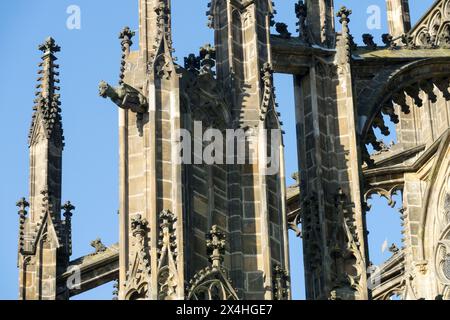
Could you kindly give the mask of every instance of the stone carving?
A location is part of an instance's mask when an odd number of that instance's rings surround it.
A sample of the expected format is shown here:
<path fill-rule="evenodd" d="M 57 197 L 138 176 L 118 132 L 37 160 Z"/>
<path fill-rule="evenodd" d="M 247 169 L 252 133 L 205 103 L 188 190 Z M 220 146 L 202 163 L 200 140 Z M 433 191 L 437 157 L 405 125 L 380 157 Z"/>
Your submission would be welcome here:
<path fill-rule="evenodd" d="M 172 58 L 165 55 L 166 54 L 162 54 L 155 58 L 154 66 L 155 74 L 158 78 L 162 79 L 169 80 L 172 78 L 174 72 L 173 67 L 173 63 Z"/>
<path fill-rule="evenodd" d="M 448 1 L 444 0 L 440 0 L 435 2 L 432 7 L 420 21 L 408 34 L 412 39 L 415 46 L 427 48 L 435 48 L 439 47 L 444 48 L 448 48 L 448 36 L 449 28 L 448 23 L 450 15 L 448 9 L 450 5 Z"/>
<path fill-rule="evenodd" d="M 307 10 L 306 6 L 302 0 L 299 0 L 295 5 L 295 10 L 298 21 L 296 24 L 298 28 L 296 32 L 299 32 L 300 39 L 306 43 L 309 43 L 309 39 L 307 31 L 306 22 L 307 14 Z"/>
<path fill-rule="evenodd" d="M 225 235 L 215 224 L 207 236 L 206 245 L 208 254 L 212 265 L 201 270 L 195 274 L 192 280 L 190 280 L 186 295 L 189 300 L 238 300 L 238 297 L 228 278 L 226 269 L 222 267 L 223 258 L 226 244 Z"/>
<path fill-rule="evenodd" d="M 209 44 L 206 44 L 206 45 L 200 48 L 200 65 L 201 69 L 200 70 L 200 74 L 209 74 L 214 75 L 214 72 L 211 70 L 215 67 L 216 52 L 215 48 Z"/>
<path fill-rule="evenodd" d="M 189 56 L 184 58 L 184 65 L 185 69 L 191 72 L 198 73 L 198 71 L 200 68 L 200 64 L 201 58 L 196 56 L 195 54 L 189 54 Z"/>
<path fill-rule="evenodd" d="M 445 284 L 450 284 L 450 240 L 447 239 L 442 241 L 438 244 L 437 255 L 436 259 L 437 263 L 438 274 L 440 275 L 441 281 Z"/>
<path fill-rule="evenodd" d="M 397 44 L 394 42 L 393 37 L 392 35 L 388 34 L 383 34 L 382 37 L 382 41 L 386 46 L 388 49 L 393 50 L 397 47 Z"/>
<path fill-rule="evenodd" d="M 95 253 L 93 254 L 97 254 L 103 252 L 107 250 L 107 248 L 102 242 L 100 238 L 94 239 L 96 240 L 91 241 L 91 246 L 95 249 Z"/>
<path fill-rule="evenodd" d="M 273 269 L 273 290 L 274 300 L 287 300 L 289 297 L 290 285 L 289 276 L 288 272 L 279 265 L 275 265 Z"/>
<path fill-rule="evenodd" d="M 394 254 L 396 254 L 400 252 L 400 249 L 395 245 L 397 244 L 392 244 L 389 248 L 388 250 L 390 250 L 388 251 Z"/>
<path fill-rule="evenodd" d="M 291 38 L 291 34 L 288 30 L 288 26 L 284 23 L 277 23 L 275 24 L 276 30 L 279 34 L 281 38 L 285 39 L 289 39 Z"/>
<path fill-rule="evenodd" d="M 29 207 L 29 203 L 27 202 L 25 198 L 23 198 L 17 202 L 16 206 L 19 207 L 19 212 L 18 210 L 19 216 L 19 251 L 23 253 L 25 242 L 25 238 L 24 240 L 25 232 L 25 225 L 27 216 L 27 212 L 26 208 Z"/>
<path fill-rule="evenodd" d="M 361 295 L 359 282 L 363 271 L 360 266 L 363 262 L 359 247 L 359 235 L 357 234 L 353 216 L 351 206 L 348 202 L 348 197 L 340 188 L 335 197 L 336 212 L 330 224 L 332 234 L 329 240 L 328 245 L 330 258 L 333 262 L 332 267 L 333 272 L 332 276 L 333 288 L 330 294 L 332 299 L 354 299 Z"/>
<path fill-rule="evenodd" d="M 271 108 L 274 108 L 275 100 L 273 81 L 273 71 L 272 67 L 269 63 L 265 63 L 261 71 L 261 75 L 263 82 L 264 86 L 263 93 L 262 104 L 260 108 L 261 110 L 261 120 L 264 120 Z"/>
<path fill-rule="evenodd" d="M 381 149 L 376 151 L 374 154 L 375 155 L 379 155 L 390 151 L 395 144 L 392 140 L 389 144 L 386 144 L 384 141 L 380 140 L 379 140 L 377 141 Z"/>
<path fill-rule="evenodd" d="M 351 56 L 352 50 L 355 50 L 356 46 L 354 42 L 353 37 L 350 33 L 349 24 L 350 20 L 349 17 L 352 13 L 352 11 L 348 9 L 344 6 L 342 6 L 335 16 L 339 18 L 339 21 L 342 25 L 342 34 L 343 40 L 345 44 L 346 52 L 345 58 L 345 62 L 349 63 Z"/>
<path fill-rule="evenodd" d="M 119 292 L 119 281 L 117 278 L 114 282 L 113 289 L 113 296 L 112 300 L 118 300 Z"/>
<path fill-rule="evenodd" d="M 176 216 L 171 211 L 165 210 L 160 213 L 159 219 L 160 223 L 159 225 L 160 229 L 158 245 L 158 300 L 170 300 L 179 299 L 179 286 L 177 264 L 177 258 L 178 254 L 177 249 L 177 241 L 176 228 L 175 224 L 177 220 Z"/>
<path fill-rule="evenodd" d="M 392 208 L 396 207 L 397 202 L 393 200 L 394 195 L 396 195 L 398 191 L 402 189 L 401 185 L 396 184 L 396 185 L 390 187 L 390 189 L 386 189 L 378 187 L 371 188 L 367 190 L 364 196 L 364 200 L 367 204 L 367 201 L 375 194 L 376 194 L 383 197 L 388 201 L 388 205 Z M 367 205 L 367 210 L 371 210 L 371 206 Z"/>
<path fill-rule="evenodd" d="M 148 102 L 146 97 L 137 90 L 127 84 L 123 83 L 117 87 L 111 87 L 107 82 L 101 81 L 99 85 L 99 95 L 104 98 L 109 98 L 119 107 L 124 109 L 128 109 L 136 113 L 146 113 L 148 109 Z"/>
<path fill-rule="evenodd" d="M 362 34 L 363 42 L 369 49 L 373 50 L 377 49 L 377 46 L 374 41 L 374 37 L 370 34 Z"/>
<path fill-rule="evenodd" d="M 64 209 L 63 215 L 65 218 L 64 225 L 66 240 L 66 244 L 68 248 L 68 252 L 70 256 L 72 253 L 72 222 L 71 224 L 73 214 L 72 211 L 76 209 L 70 201 L 67 201 L 62 207 L 63 211 Z"/>
<path fill-rule="evenodd" d="M 148 235 L 149 229 L 147 220 L 143 218 L 139 213 L 138 215 L 133 216 L 130 222 L 130 227 L 133 238 L 134 253 L 133 258 L 130 263 L 129 269 L 127 276 L 126 282 L 124 285 L 125 299 L 134 300 L 144 300 L 150 298 L 151 290 L 150 286 L 151 280 L 151 267 L 149 251 L 150 251 Z"/>
<path fill-rule="evenodd" d="M 121 148 L 120 265 L 117 251 L 108 249 L 99 241 L 93 244 L 98 252 L 70 262 L 72 204 L 61 206 L 60 185 L 62 134 L 56 54 L 60 48 L 49 38 L 40 48 L 43 52 L 30 139 L 31 169 L 39 169 L 37 174 L 32 173 L 29 216 L 26 199 L 19 202 L 19 256 L 21 299 L 43 298 L 32 293 L 46 284 L 45 279 L 67 277 L 67 267 L 80 264 L 91 268 L 81 289 L 120 277 L 116 295 L 121 299 L 232 299 L 271 296 L 277 299 L 288 299 L 290 294 L 285 222 L 300 235 L 301 222 L 305 262 L 307 299 L 366 299 L 371 297 L 365 268 L 369 263 L 365 218 L 367 197 L 375 193 L 385 196 L 393 206 L 393 190 L 404 190 L 405 208 L 402 212 L 403 247 L 390 247 L 389 269 L 383 269 L 383 285 L 389 284 L 389 289 L 380 289 L 376 297 L 388 298 L 394 293 L 406 298 L 430 298 L 429 288 L 436 288 L 433 296 L 448 297 L 448 237 L 429 237 L 432 249 L 420 260 L 414 255 L 426 247 L 416 236 L 432 228 L 420 223 L 422 215 L 414 210 L 429 200 L 413 190 L 425 190 L 436 179 L 429 177 L 437 149 L 444 149 L 435 143 L 448 130 L 443 107 L 450 100 L 448 64 L 450 0 L 437 0 L 414 29 L 383 35 L 384 48 L 378 48 L 370 34 L 363 35 L 364 47 L 357 47 L 349 28 L 351 11 L 343 7 L 337 14 L 342 24 L 342 32 L 335 32 L 332 1 L 320 1 L 320 6 L 306 7 L 303 0 L 296 3 L 299 38 L 293 38 L 284 23 L 272 24 L 275 12 L 271 1 L 210 1 L 208 15 L 217 43 L 203 47 L 198 55 L 188 55 L 183 69 L 172 56 L 170 0 L 140 0 L 140 49 L 131 53 L 133 31 L 125 27 L 119 35 L 122 51 L 118 87 L 101 83 L 100 94 L 130 112 L 121 112 L 120 144 Z M 275 101 L 274 72 L 294 74 L 299 152 L 302 175 L 301 191 L 291 217 L 284 219 L 282 168 L 276 177 L 261 178 L 250 168 L 240 166 L 186 167 L 171 163 L 173 154 L 161 140 L 178 129 L 192 129 L 193 121 L 202 120 L 206 127 L 223 129 L 281 127 Z M 396 124 L 398 142 L 392 150 L 380 139 L 378 129 L 385 137 L 395 133 L 388 120 Z M 207 250 L 198 244 L 198 237 L 216 219 L 225 230 L 213 227 L 207 238 Z M 434 212 L 445 225 L 449 219 L 449 200 L 445 199 Z M 259 263 L 248 262 L 244 255 L 245 272 L 237 271 L 243 251 L 255 253 Z M 258 212 L 268 212 L 271 219 L 259 219 L 247 212 L 254 200 Z M 263 228 L 254 234 L 255 241 L 247 241 L 248 236 L 239 237 L 251 224 Z M 63 291 L 61 298 L 68 299 L 77 290 L 66 290 L 62 280 L 51 299 Z M 199 272 L 191 259 L 211 261 L 210 265 Z M 258 274 L 265 284 L 256 289 L 249 275 Z M 226 251 L 225 232 L 232 234 L 231 246 Z M 36 254 L 44 250 L 42 266 Z M 373 148 L 379 155 L 372 158 L 368 151 Z M 118 274 L 104 276 L 103 268 Z M 36 278 L 41 269 L 46 272 L 41 280 Z M 335 198 L 332 192 L 340 187 L 347 191 L 338 191 Z M 184 277 L 197 272 L 190 282 Z M 269 34 L 273 25 L 279 34 Z M 42 201 L 39 192 L 48 189 Z M 175 214 L 160 208 L 174 208 Z M 403 22 L 395 16 L 392 24 Z M 406 1 L 401 1 L 405 15 Z M 150 104 L 156 112 L 148 113 Z M 237 283 L 235 290 L 229 277 Z M 130 118 L 135 112 L 137 121 Z"/>
<path fill-rule="evenodd" d="M 130 49 L 133 43 L 132 40 L 135 34 L 129 27 L 125 27 L 119 34 L 119 38 L 121 41 L 122 54 L 121 61 L 121 66 L 119 78 L 119 85 L 120 85 L 124 84 L 124 80 L 126 67 L 126 59 L 130 52 Z"/>
<path fill-rule="evenodd" d="M 439 46 L 445 49 L 449 49 L 450 47 L 450 26 L 446 26 L 439 37 Z"/>
<path fill-rule="evenodd" d="M 61 107 L 60 96 L 57 92 L 61 89 L 57 84 L 61 81 L 58 79 L 59 73 L 59 65 L 55 63 L 57 59 L 54 54 L 60 51 L 60 47 L 56 44 L 54 39 L 49 36 L 44 43 L 39 46 L 39 50 L 43 52 L 42 61 L 38 66 L 42 68 L 38 72 L 39 76 L 36 88 L 41 90 L 36 92 L 35 104 L 33 108 L 34 112 L 29 137 L 29 145 L 35 143 L 39 134 L 39 124 L 42 123 L 44 127 L 44 134 L 46 138 L 51 138 L 56 145 L 63 145 L 64 140 L 61 119 Z"/>
<path fill-rule="evenodd" d="M 445 198 L 444 206 L 443 211 L 443 213 L 444 217 L 448 224 L 450 224 L 450 193 L 448 193 Z"/>

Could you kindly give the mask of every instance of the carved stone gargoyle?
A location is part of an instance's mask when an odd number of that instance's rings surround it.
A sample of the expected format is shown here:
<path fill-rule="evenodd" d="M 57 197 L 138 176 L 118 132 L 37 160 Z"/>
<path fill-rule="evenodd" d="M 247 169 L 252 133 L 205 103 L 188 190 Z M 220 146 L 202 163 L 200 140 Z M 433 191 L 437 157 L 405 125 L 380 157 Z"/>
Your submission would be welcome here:
<path fill-rule="evenodd" d="M 115 104 L 121 108 L 130 110 L 136 113 L 140 113 L 141 114 L 147 112 L 148 108 L 148 103 L 147 99 L 144 95 L 134 88 L 124 83 L 114 88 L 104 81 L 101 81 L 99 85 L 99 95 L 104 98 L 110 98 Z"/>

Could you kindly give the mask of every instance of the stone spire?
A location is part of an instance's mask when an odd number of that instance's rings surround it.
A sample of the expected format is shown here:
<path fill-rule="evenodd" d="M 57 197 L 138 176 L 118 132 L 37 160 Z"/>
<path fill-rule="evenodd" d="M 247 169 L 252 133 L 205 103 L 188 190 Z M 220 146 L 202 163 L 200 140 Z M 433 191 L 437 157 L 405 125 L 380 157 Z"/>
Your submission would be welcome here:
<path fill-rule="evenodd" d="M 37 48 L 43 52 L 42 61 L 39 65 L 40 69 L 38 72 L 39 76 L 38 81 L 35 103 L 33 110 L 35 111 L 33 118 L 29 140 L 30 146 L 34 141 L 33 130 L 36 120 L 39 116 L 45 127 L 45 133 L 47 138 L 55 138 L 54 142 L 61 145 L 63 147 L 62 125 L 61 121 L 60 96 L 58 93 L 60 87 L 56 85 L 60 82 L 58 78 L 60 72 L 57 72 L 59 65 L 54 62 L 57 60 L 55 53 L 60 52 L 60 47 L 56 44 L 54 39 L 50 37 L 42 44 Z M 51 135 L 55 133 L 54 137 Z"/>
<path fill-rule="evenodd" d="M 42 191 L 48 191 L 52 198 L 51 200 L 55 212 L 60 212 L 61 182 L 62 158 L 62 153 L 64 146 L 60 101 L 58 71 L 59 65 L 55 63 L 57 59 L 55 54 L 61 50 L 53 38 L 49 37 L 38 48 L 43 54 L 41 58 L 39 74 L 34 110 L 31 127 L 29 135 L 29 141 L 31 165 L 30 172 L 30 214 L 33 221 L 40 215 L 41 208 L 39 208 L 40 200 L 40 195 Z"/>

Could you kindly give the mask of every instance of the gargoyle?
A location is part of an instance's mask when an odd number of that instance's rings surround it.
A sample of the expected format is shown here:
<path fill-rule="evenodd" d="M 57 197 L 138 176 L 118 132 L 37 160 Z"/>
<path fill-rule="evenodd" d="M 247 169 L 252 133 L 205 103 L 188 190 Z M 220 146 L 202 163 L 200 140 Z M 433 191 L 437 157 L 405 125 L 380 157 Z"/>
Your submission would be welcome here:
<path fill-rule="evenodd" d="M 104 98 L 109 97 L 115 104 L 121 108 L 125 109 L 129 109 L 136 113 L 143 113 L 147 112 L 148 108 L 148 102 L 145 96 L 138 91 L 134 88 L 124 83 L 114 88 L 104 81 L 101 81 L 99 85 L 99 95 Z"/>

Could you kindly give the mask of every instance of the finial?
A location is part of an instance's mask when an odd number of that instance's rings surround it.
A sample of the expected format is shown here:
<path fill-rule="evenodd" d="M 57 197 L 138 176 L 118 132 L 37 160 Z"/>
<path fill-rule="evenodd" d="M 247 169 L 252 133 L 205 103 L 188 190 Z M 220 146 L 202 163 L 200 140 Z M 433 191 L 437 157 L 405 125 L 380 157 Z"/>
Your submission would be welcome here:
<path fill-rule="evenodd" d="M 26 208 L 30 207 L 29 206 L 29 204 L 23 196 L 16 204 L 16 206 L 19 207 L 19 215 L 22 216 L 26 216 L 27 213 Z"/>
<path fill-rule="evenodd" d="M 57 45 L 56 45 L 55 41 L 52 37 L 48 37 L 43 44 L 39 45 L 38 48 L 38 49 L 44 53 L 44 55 L 53 54 L 60 51 L 61 48 Z"/>
<path fill-rule="evenodd" d="M 340 10 L 338 11 L 336 16 L 340 18 L 339 22 L 342 24 L 348 24 L 350 21 L 349 17 L 352 13 L 352 10 L 347 9 L 345 6 L 342 6 Z"/>
<path fill-rule="evenodd" d="M 132 218 L 131 223 L 131 228 L 133 236 L 139 236 L 143 238 L 144 237 L 147 230 L 147 228 L 148 222 L 144 219 L 143 219 L 141 214 L 137 214 Z"/>
<path fill-rule="evenodd" d="M 63 214 L 66 219 L 69 218 L 69 219 L 73 216 L 72 211 L 76 209 L 76 207 L 72 205 L 73 204 L 69 201 L 67 201 L 62 207 L 62 208 L 64 211 L 64 213 Z"/>
<path fill-rule="evenodd" d="M 221 231 L 220 231 L 217 225 L 212 225 L 210 232 L 207 236 L 206 244 L 208 253 L 209 257 L 210 255 L 210 260 L 214 268 L 215 267 L 220 267 L 223 260 L 223 256 L 225 252 L 226 240 L 225 242 L 226 235 Z"/>
<path fill-rule="evenodd" d="M 114 281 L 113 288 L 113 296 L 112 300 L 118 300 L 119 292 L 119 279 L 117 279 Z"/>
<path fill-rule="evenodd" d="M 125 51 L 129 51 L 130 48 L 132 44 L 133 44 L 132 39 L 135 35 L 135 32 L 131 30 L 128 26 L 125 26 L 119 34 L 119 38 L 121 41 L 122 50 Z"/>

